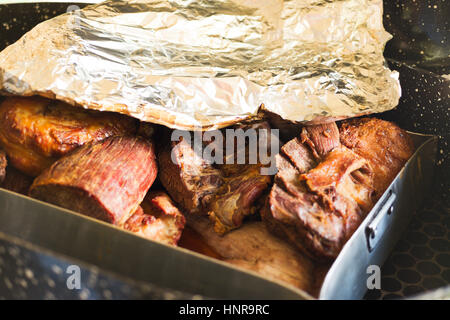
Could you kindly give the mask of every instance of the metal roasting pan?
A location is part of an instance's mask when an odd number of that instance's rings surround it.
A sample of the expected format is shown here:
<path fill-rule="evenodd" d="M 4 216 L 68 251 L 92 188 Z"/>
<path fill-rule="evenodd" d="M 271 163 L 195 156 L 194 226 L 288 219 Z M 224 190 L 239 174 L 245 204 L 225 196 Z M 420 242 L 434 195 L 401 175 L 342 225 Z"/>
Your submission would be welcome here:
<path fill-rule="evenodd" d="M 148 283 L 163 288 L 211 298 L 228 299 L 306 299 L 311 298 L 308 294 L 292 287 L 265 279 L 252 272 L 248 272 L 182 248 L 175 248 L 144 239 L 103 222 L 33 199 L 6 190 L 0 189 L 0 239 L 9 237 L 55 253 L 143 283 Z M 361 299 L 367 289 L 367 266 L 372 265 L 381 266 L 389 254 L 403 230 L 407 225 L 412 213 L 417 209 L 431 184 L 438 138 L 432 136 L 410 133 L 416 145 L 417 150 L 345 246 L 327 274 L 320 293 L 320 299 Z"/>

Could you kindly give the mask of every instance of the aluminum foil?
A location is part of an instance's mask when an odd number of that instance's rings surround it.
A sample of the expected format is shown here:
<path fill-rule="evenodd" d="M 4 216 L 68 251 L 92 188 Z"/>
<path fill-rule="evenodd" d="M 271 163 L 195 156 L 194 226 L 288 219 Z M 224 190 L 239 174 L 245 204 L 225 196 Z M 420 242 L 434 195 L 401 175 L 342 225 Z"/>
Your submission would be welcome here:
<path fill-rule="evenodd" d="M 383 54 L 384 44 L 391 38 L 382 25 L 382 0 L 150 0 L 108 1 L 65 14 L 41 23 L 16 42 L 0 53 L 0 94 L 40 95 L 65 101 L 71 104 L 93 109 L 124 113 L 142 120 L 182 129 L 215 129 L 256 116 L 261 109 L 273 112 L 288 120 L 300 122 L 321 121 L 389 110 L 397 105 L 401 92 L 397 73 L 386 68 Z"/>

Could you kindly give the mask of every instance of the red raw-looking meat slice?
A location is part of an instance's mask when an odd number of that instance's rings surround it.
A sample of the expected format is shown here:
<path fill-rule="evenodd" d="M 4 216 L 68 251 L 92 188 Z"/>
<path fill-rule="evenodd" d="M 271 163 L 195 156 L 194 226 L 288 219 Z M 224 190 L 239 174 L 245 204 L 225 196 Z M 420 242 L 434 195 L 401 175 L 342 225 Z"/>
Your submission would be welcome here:
<path fill-rule="evenodd" d="M 140 137 L 128 136 L 115 136 L 99 142 L 86 144 L 68 155 L 60 159 L 35 179 L 30 189 L 30 196 L 117 225 L 123 224 L 137 209 L 157 176 L 157 167 L 154 146 L 151 141 Z"/>

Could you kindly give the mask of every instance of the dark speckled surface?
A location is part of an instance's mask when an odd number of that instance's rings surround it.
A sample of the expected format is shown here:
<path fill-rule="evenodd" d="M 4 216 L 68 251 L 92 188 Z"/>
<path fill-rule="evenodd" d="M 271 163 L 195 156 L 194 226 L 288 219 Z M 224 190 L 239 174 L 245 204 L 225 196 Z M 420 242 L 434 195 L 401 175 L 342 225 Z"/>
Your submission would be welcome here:
<path fill-rule="evenodd" d="M 51 300 L 55 299 L 76 300 L 82 300 L 141 299 L 161 299 L 165 300 L 178 299 L 200 299 L 200 297 L 172 290 L 162 289 L 154 285 L 135 281 L 105 271 L 60 255 L 55 254 L 14 238 L 8 237 L 0 233 L 0 299 L 40 299 Z M 69 278 L 73 273 L 69 267 L 75 265 L 80 268 L 80 289 L 67 286 L 67 282 L 72 283 Z"/>
<path fill-rule="evenodd" d="M 397 299 L 403 297 L 408 297 L 449 285 L 450 281 L 450 162 L 449 155 L 450 121 L 449 111 L 450 107 L 450 79 L 442 76 L 450 74 L 450 48 L 449 44 L 450 28 L 449 24 L 450 2 L 445 0 L 428 1 L 410 0 L 384 1 L 384 27 L 395 37 L 386 45 L 385 56 L 390 59 L 389 66 L 399 71 L 402 90 L 402 96 L 397 108 L 381 115 L 385 119 L 394 121 L 407 130 L 439 136 L 438 160 L 434 186 L 424 203 L 422 208 L 415 213 L 407 232 L 396 246 L 391 255 L 381 269 L 382 278 L 381 289 L 369 291 L 366 295 L 366 299 Z"/>

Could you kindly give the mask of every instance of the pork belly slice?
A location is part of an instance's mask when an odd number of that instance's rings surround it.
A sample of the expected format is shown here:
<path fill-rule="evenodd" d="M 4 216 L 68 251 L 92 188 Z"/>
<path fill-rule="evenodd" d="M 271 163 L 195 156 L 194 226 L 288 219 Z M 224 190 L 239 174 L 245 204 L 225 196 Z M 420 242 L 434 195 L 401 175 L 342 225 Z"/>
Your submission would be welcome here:
<path fill-rule="evenodd" d="M 270 233 L 265 226 L 263 222 L 257 221 L 248 221 L 239 228 L 227 233 L 222 236 L 214 232 L 211 221 L 205 217 L 196 215 L 187 215 L 187 226 L 192 229 L 201 236 L 201 240 L 205 242 L 201 247 L 200 253 L 205 253 L 204 247 L 207 246 L 207 252 L 213 252 L 212 256 L 218 257 L 223 261 L 244 269 L 256 272 L 262 277 L 277 281 L 280 281 L 309 292 L 313 291 L 315 279 L 313 262 L 288 243 Z M 188 247 L 186 248 L 196 250 L 199 246 L 197 244 L 194 248 Z M 192 241 L 190 243 L 195 243 L 199 241 Z"/>
<path fill-rule="evenodd" d="M 94 143 L 86 144 L 68 155 L 58 160 L 54 164 L 35 179 L 30 189 L 30 196 L 116 225 L 122 225 L 138 208 L 157 175 L 157 168 L 153 143 L 149 140 L 133 136 L 116 136 Z"/>
<path fill-rule="evenodd" d="M 0 148 L 0 184 L 4 181 L 6 174 L 7 162 L 6 153 L 2 150 Z"/>
<path fill-rule="evenodd" d="M 167 194 L 162 191 L 152 191 L 148 193 L 136 212 L 121 226 L 126 230 L 130 231 L 148 239 L 171 245 L 177 245 L 185 225 L 185 217 L 178 209 Z"/>
<path fill-rule="evenodd" d="M 411 137 L 394 123 L 374 118 L 362 118 L 342 122 L 340 125 L 340 139 L 341 143 L 352 150 L 363 158 L 367 160 L 374 172 L 374 180 L 373 187 L 376 193 L 376 198 L 379 198 L 387 188 L 404 165 L 414 152 L 414 146 Z"/>
<path fill-rule="evenodd" d="M 235 157 L 234 164 L 226 164 L 226 153 L 224 149 L 223 153 L 224 159 L 222 164 L 210 164 L 193 150 L 191 141 L 180 141 L 167 143 L 160 153 L 158 158 L 160 171 L 160 181 L 171 197 L 185 211 L 192 214 L 198 214 L 209 215 L 214 222 L 216 232 L 223 234 L 240 226 L 246 216 L 253 214 L 261 207 L 260 199 L 270 185 L 271 177 L 260 174 L 261 163 L 251 164 L 236 164 L 237 151 L 231 156 Z M 269 125 L 265 122 L 238 124 L 234 129 L 270 129 Z M 248 144 L 244 145 L 244 151 L 248 161 L 249 149 Z M 226 140 L 222 145 L 225 149 Z M 266 146 L 270 146 L 270 141 Z"/>
<path fill-rule="evenodd" d="M 14 167 L 30 176 L 34 177 L 38 175 L 55 161 L 80 146 L 91 141 L 99 141 L 111 136 L 130 134 L 135 134 L 137 129 L 137 120 L 126 116 L 114 113 L 86 110 L 80 107 L 74 107 L 62 102 L 38 97 L 7 97 L 0 105 L 0 145 L 8 155 L 10 162 Z"/>

